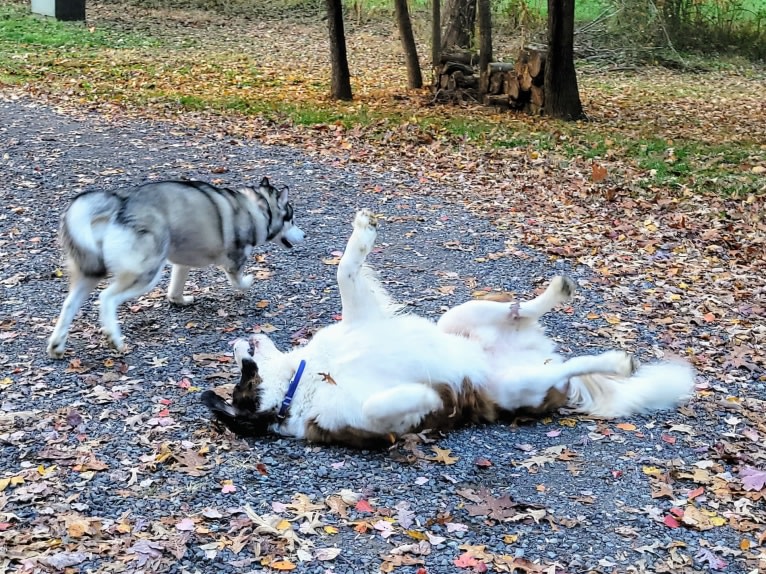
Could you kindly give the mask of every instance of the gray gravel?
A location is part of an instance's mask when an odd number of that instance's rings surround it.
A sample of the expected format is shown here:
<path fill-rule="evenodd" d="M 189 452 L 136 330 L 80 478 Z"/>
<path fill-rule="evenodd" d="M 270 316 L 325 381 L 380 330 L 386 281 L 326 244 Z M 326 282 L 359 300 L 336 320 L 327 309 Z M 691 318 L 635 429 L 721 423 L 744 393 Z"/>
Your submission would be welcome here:
<path fill-rule="evenodd" d="M 582 285 L 574 316 L 552 313 L 547 325 L 559 336 L 574 325 L 566 346 L 600 348 L 585 327 L 587 312 L 601 303 L 588 287 L 589 271 L 559 263 L 554 268 L 532 251 L 526 259 L 507 257 L 480 263 L 475 259 L 503 250 L 503 235 L 459 205 L 440 202 L 438 187 L 424 187 L 401 171 L 348 165 L 335 168 L 330 160 L 295 149 L 275 147 L 146 122 L 119 122 L 94 115 L 76 118 L 24 100 L 1 102 L 0 258 L 3 282 L 0 366 L 13 383 L 0 387 L 0 412 L 36 410 L 34 418 L 0 426 L 0 480 L 41 465 L 62 467 L 56 479 L 41 481 L 48 489 L 24 501 L 8 488 L 0 496 L 0 524 L 4 513 L 14 513 L 13 527 L 26 534 L 52 517 L 75 512 L 109 522 L 128 516 L 134 530 L 127 547 L 144 537 L 167 540 L 156 526 L 164 519 L 172 535 L 176 522 L 212 506 L 222 512 L 249 504 L 257 513 L 269 513 L 273 502 L 289 503 L 297 492 L 318 502 L 345 488 L 364 495 L 376 509 L 393 509 L 405 500 L 416 517 L 412 528 L 446 538 L 423 558 L 428 574 L 458 572 L 455 562 L 464 544 L 486 546 L 486 552 L 522 557 L 554 568 L 550 572 L 627 572 L 630 565 L 666 563 L 673 541 L 683 541 L 688 571 L 708 571 L 692 558 L 704 545 L 737 547 L 736 533 L 722 528 L 710 531 L 670 530 L 656 519 L 670 508 L 670 501 L 653 499 L 642 466 L 678 458 L 694 458 L 701 443 L 679 440 L 674 446 L 659 440 L 668 425 L 684 421 L 678 412 L 630 419 L 644 434 L 620 433 L 593 441 L 596 422 L 580 420 L 573 428 L 556 421 L 468 428 L 437 439 L 434 445 L 452 451 L 456 464 L 404 460 L 407 451 L 359 452 L 337 447 L 317 447 L 279 438 L 244 441 L 217 433 L 195 393 L 178 387 L 183 376 L 202 390 L 226 382 L 232 366 L 194 358 L 193 354 L 224 355 L 231 340 L 266 322 L 278 328 L 271 336 L 284 348 L 296 337 L 331 322 L 339 307 L 333 267 L 322 262 L 344 248 L 354 210 L 366 206 L 385 216 L 372 260 L 394 296 L 425 316 L 436 317 L 441 307 L 465 300 L 473 288 L 490 287 L 525 292 L 557 272 L 571 273 Z M 299 224 L 308 233 L 308 242 L 289 252 L 271 246 L 261 250 L 265 260 L 253 266 L 272 273 L 245 296 L 234 296 L 220 273 L 210 269 L 192 273 L 198 302 L 190 308 L 169 308 L 161 296 L 168 276 L 153 294 L 125 305 L 120 314 L 131 352 L 122 358 L 109 351 L 98 334 L 94 296 L 73 325 L 66 361 L 50 361 L 43 351 L 67 288 L 55 239 L 59 215 L 69 199 L 81 190 L 139 183 L 151 178 L 197 178 L 235 185 L 257 182 L 263 176 L 290 186 Z M 213 534 L 193 533 L 181 558 L 165 553 L 143 565 L 90 547 L 76 572 L 245 572 L 261 569 L 249 544 L 237 556 L 228 547 L 210 558 L 202 547 L 230 529 L 229 518 L 203 521 Z M 310 537 L 317 547 L 340 547 L 343 552 L 333 561 L 300 563 L 298 572 L 378 572 L 382 555 L 401 544 L 415 542 L 399 529 L 387 540 L 373 533 L 357 534 L 344 518 L 324 513 L 322 519 L 339 530 Z M 460 491 L 485 487 L 496 497 L 508 494 L 519 504 L 538 505 L 549 512 L 543 521 L 500 522 L 468 513 Z M 147 464 L 165 443 L 181 449 L 184 443 L 207 444 L 209 468 L 202 476 L 191 476 L 162 463 Z M 88 479 L 45 454 L 53 447 L 83 453 L 91 451 L 107 466 Z M 578 455 L 572 462 L 558 460 L 531 471 L 521 463 L 547 448 L 563 445 Z M 148 422 L 164 403 L 177 423 L 162 431 Z M 449 532 L 439 520 L 449 514 L 448 522 L 466 525 L 465 531 Z M 70 552 L 86 541 L 61 535 Z M 223 495 L 220 483 L 232 480 L 237 492 Z M 348 520 L 370 518 L 352 509 Z M 479 457 L 491 460 L 489 468 L 474 464 Z M 728 557 L 732 572 L 741 572 L 734 557 Z M 398 567 L 397 572 L 416 572 L 416 565 Z M 642 332 L 642 340 L 652 345 L 654 334 Z M 264 311 L 255 306 L 261 299 L 270 302 Z M 271 543 L 263 536 L 264 555 Z"/>

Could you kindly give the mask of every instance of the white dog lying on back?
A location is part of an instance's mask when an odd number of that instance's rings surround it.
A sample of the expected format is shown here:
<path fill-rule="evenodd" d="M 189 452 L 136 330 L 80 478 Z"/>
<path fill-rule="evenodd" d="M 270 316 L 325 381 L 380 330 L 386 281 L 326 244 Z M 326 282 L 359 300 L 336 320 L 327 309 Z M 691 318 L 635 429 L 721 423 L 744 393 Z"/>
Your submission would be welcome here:
<path fill-rule="evenodd" d="M 448 310 L 437 323 L 412 314 L 402 314 L 365 263 L 376 239 L 376 221 L 368 210 L 357 213 L 352 234 L 336 273 L 342 302 L 342 321 L 319 330 L 307 344 L 283 354 L 266 335 L 256 335 L 248 342 L 240 339 L 235 345 L 235 355 L 242 377 L 235 389 L 231 404 L 209 390 L 201 398 L 219 420 L 239 435 L 258 435 L 271 432 L 317 442 L 336 442 L 360 447 L 389 442 L 394 436 L 427 428 L 445 430 L 467 422 L 495 421 L 502 413 L 522 410 L 545 412 L 564 406 L 598 417 L 619 417 L 650 410 L 668 408 L 691 394 L 695 378 L 690 364 L 681 361 L 639 366 L 632 356 L 620 350 L 565 359 L 555 352 L 554 343 L 546 337 L 537 320 L 556 305 L 572 297 L 573 281 L 556 276 L 541 296 L 518 304 L 477 299 Z"/>

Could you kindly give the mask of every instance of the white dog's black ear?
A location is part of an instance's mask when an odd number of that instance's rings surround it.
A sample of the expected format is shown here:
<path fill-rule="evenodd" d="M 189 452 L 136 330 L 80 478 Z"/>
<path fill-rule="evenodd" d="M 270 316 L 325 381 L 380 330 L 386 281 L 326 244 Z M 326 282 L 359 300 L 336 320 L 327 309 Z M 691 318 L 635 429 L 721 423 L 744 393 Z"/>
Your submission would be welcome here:
<path fill-rule="evenodd" d="M 236 418 L 237 414 L 235 407 L 227 402 L 213 391 L 211 390 L 206 390 L 201 396 L 201 400 L 216 417 L 220 419 Z"/>
<path fill-rule="evenodd" d="M 260 187 L 270 188 L 271 186 L 270 182 L 268 178 L 264 176 L 261 181 L 260 183 Z"/>

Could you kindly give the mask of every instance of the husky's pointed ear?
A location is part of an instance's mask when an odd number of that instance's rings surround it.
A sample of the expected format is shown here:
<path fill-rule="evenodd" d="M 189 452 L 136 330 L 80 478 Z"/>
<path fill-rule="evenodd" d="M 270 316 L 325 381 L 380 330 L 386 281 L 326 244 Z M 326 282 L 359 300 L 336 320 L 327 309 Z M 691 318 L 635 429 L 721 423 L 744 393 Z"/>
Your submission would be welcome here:
<path fill-rule="evenodd" d="M 264 176 L 261 181 L 260 183 L 260 187 L 270 188 L 271 186 L 270 182 L 268 178 Z"/>
<path fill-rule="evenodd" d="M 287 204 L 289 200 L 288 196 L 289 192 L 288 186 L 284 186 L 282 190 L 279 193 L 278 200 L 278 204 L 280 208 L 284 208 Z"/>

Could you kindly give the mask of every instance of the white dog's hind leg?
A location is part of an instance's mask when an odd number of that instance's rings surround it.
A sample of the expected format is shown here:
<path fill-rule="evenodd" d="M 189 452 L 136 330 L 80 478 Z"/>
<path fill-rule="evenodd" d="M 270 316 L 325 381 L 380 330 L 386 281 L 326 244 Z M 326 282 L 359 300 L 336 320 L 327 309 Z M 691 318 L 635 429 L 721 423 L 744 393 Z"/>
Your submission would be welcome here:
<path fill-rule="evenodd" d="M 564 276 L 555 276 L 551 281 L 543 293 L 534 299 L 520 303 L 518 309 L 518 314 L 520 318 L 538 319 L 546 313 L 550 311 L 557 305 L 571 299 L 575 291 L 575 283 L 571 278 Z"/>
<path fill-rule="evenodd" d="M 84 276 L 79 275 L 73 275 L 70 281 L 70 290 L 64 302 L 56 324 L 52 333 L 48 341 L 47 349 L 48 355 L 52 358 L 60 358 L 64 355 L 66 341 L 71 323 L 88 296 L 95 288 L 101 278 Z"/>
<path fill-rule="evenodd" d="M 563 392 L 567 391 L 570 380 L 575 377 L 597 374 L 623 378 L 630 377 L 638 367 L 638 363 L 630 354 L 620 351 L 609 351 L 598 355 L 588 355 L 575 357 L 563 362 L 553 362 L 537 365 L 513 365 L 495 378 L 497 383 L 490 385 L 493 397 L 502 409 L 511 410 L 526 407 L 539 407 L 551 389 Z"/>
<path fill-rule="evenodd" d="M 170 280 L 167 295 L 167 299 L 172 303 L 183 306 L 192 304 L 194 300 L 194 296 L 184 296 L 183 293 L 185 285 L 189 275 L 190 267 L 173 263 L 171 270 Z"/>
<path fill-rule="evenodd" d="M 559 304 L 570 299 L 574 292 L 574 282 L 569 278 L 562 276 L 556 276 L 541 295 L 531 300 L 513 304 L 487 300 L 472 300 L 450 309 L 441 316 L 437 324 L 442 331 L 455 334 L 469 335 L 477 329 L 487 326 L 503 327 L 519 320 L 535 321 Z"/>
<path fill-rule="evenodd" d="M 403 432 L 413 425 L 418 424 L 423 417 L 444 406 L 437 392 L 427 385 L 414 383 L 396 385 L 387 390 L 374 394 L 365 401 L 362 406 L 362 413 L 365 419 L 371 422 L 371 426 L 381 428 L 382 432 Z"/>

